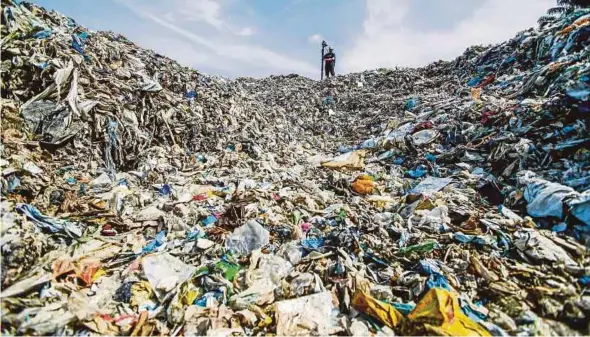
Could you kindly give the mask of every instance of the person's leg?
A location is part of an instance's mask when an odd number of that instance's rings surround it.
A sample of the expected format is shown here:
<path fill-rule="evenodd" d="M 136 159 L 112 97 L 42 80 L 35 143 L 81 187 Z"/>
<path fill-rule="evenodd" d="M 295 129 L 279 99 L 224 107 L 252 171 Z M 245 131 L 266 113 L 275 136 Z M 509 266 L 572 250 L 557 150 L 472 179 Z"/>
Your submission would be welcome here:
<path fill-rule="evenodd" d="M 324 74 L 325 72 L 324 76 L 327 78 L 329 78 L 329 74 L 330 74 L 329 70 L 329 66 L 325 66 L 324 69 Z"/>
<path fill-rule="evenodd" d="M 330 69 L 331 76 L 334 77 L 335 75 L 335 71 L 333 65 Z"/>

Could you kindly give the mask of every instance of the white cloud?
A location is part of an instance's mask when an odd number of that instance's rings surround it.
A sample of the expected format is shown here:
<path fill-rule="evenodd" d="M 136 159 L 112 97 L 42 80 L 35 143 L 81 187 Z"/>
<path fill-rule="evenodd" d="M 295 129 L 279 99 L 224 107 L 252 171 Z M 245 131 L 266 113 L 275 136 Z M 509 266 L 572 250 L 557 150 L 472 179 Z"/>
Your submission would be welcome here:
<path fill-rule="evenodd" d="M 536 25 L 536 21 L 547 9 L 555 4 L 555 0 L 483 0 L 482 4 L 467 18 L 455 24 L 452 29 L 440 31 L 421 31 L 411 30 L 404 26 L 404 20 L 409 19 L 411 0 L 365 0 L 366 13 L 363 25 L 363 32 L 354 39 L 351 47 L 343 51 L 341 58 L 341 63 L 345 71 L 357 71 L 382 67 L 405 66 L 420 66 L 439 59 L 451 59 L 459 55 L 470 45 L 502 42 L 512 37 L 519 31 Z"/>
<path fill-rule="evenodd" d="M 254 29 L 250 27 L 245 27 L 241 29 L 237 34 L 241 36 L 250 36 L 254 34 Z"/>
<path fill-rule="evenodd" d="M 225 28 L 226 24 L 221 18 L 221 13 L 222 5 L 221 0 L 168 0 L 166 6 L 168 8 L 173 11 L 171 13 L 175 14 L 175 18 L 188 21 L 197 21 L 204 22 L 213 27 L 220 30 Z"/>
<path fill-rule="evenodd" d="M 315 34 L 308 37 L 308 42 L 312 43 L 313 44 L 321 43 L 322 40 L 323 42 L 323 38 L 322 36 L 318 34 Z"/>
<path fill-rule="evenodd" d="M 189 29 L 169 20 L 166 16 L 157 15 L 152 9 L 120 0 L 115 0 L 143 18 L 147 19 L 173 33 L 173 38 L 164 46 L 155 46 L 154 40 L 147 43 L 157 51 L 167 51 L 167 56 L 184 61 L 185 63 L 198 68 L 203 65 L 199 62 L 205 62 L 210 67 L 219 69 L 242 68 L 241 73 L 233 73 L 237 75 L 252 75 L 251 68 L 265 69 L 265 76 L 274 73 L 296 73 L 307 75 L 315 73 L 315 67 L 308 63 L 273 51 L 257 45 L 235 41 L 235 35 L 220 33 L 205 36 L 197 34 L 198 29 L 193 26 Z M 248 27 L 241 30 L 238 35 L 253 34 L 253 28 Z M 192 44 L 191 48 L 184 46 L 179 49 L 174 46 L 188 43 Z M 193 61 L 191 54 L 194 50 L 199 50 Z M 217 17 L 220 22 L 224 22 L 222 15 Z M 149 38 L 145 36 L 144 41 Z"/>

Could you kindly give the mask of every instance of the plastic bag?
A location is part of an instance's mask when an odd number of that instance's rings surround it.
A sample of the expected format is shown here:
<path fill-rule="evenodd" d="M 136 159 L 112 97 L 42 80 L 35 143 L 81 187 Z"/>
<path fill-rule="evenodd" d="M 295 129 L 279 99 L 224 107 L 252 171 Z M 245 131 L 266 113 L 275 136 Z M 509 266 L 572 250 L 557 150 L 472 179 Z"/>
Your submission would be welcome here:
<path fill-rule="evenodd" d="M 454 293 L 440 288 L 431 288 L 407 317 L 407 319 L 402 328 L 402 333 L 406 335 L 423 335 L 446 336 L 491 336 L 486 328 L 468 318 L 462 311 L 458 299 Z"/>
<path fill-rule="evenodd" d="M 226 248 L 234 254 L 237 255 L 249 255 L 253 250 L 262 248 L 269 243 L 269 231 L 263 227 L 255 220 L 251 220 L 235 230 L 226 240 Z"/>
<path fill-rule="evenodd" d="M 410 194 L 416 194 L 429 195 L 442 189 L 447 185 L 452 182 L 452 178 L 447 178 L 427 177 L 415 187 L 410 191 Z"/>
<path fill-rule="evenodd" d="M 143 269 L 147 278 L 159 299 L 161 299 L 178 284 L 179 284 L 189 279 L 196 269 L 195 267 L 186 264 L 177 258 L 167 253 L 163 253 L 159 254 L 153 254 L 145 256 L 142 260 Z"/>
<path fill-rule="evenodd" d="M 535 179 L 534 181 L 528 184 L 524 192 L 524 198 L 528 203 L 527 210 L 530 215 L 534 217 L 554 217 L 560 219 L 564 217 L 563 204 L 565 198 L 575 195 L 576 193 L 572 188 L 556 183 L 549 182 L 541 179 Z"/>
<path fill-rule="evenodd" d="M 332 296 L 331 292 L 322 292 L 322 293 L 301 297 L 295 299 L 282 301 L 276 303 L 276 317 L 277 323 L 276 334 L 279 336 L 306 336 L 313 335 L 326 336 L 329 334 L 331 313 L 333 309 Z"/>
<path fill-rule="evenodd" d="M 357 150 L 359 151 L 350 152 L 336 157 L 326 162 L 323 162 L 321 165 L 328 168 L 345 168 L 362 169 L 364 166 L 364 161 L 363 161 L 365 154 L 365 150 Z"/>
<path fill-rule="evenodd" d="M 372 193 L 375 187 L 375 183 L 372 177 L 364 174 L 356 178 L 352 184 L 352 189 L 357 193 L 364 195 Z"/>
<path fill-rule="evenodd" d="M 354 295 L 351 304 L 357 310 L 377 319 L 384 324 L 391 328 L 398 326 L 403 321 L 403 315 L 391 305 L 377 300 L 364 292 L 360 290 L 357 290 Z"/>
<path fill-rule="evenodd" d="M 64 232 L 70 236 L 76 238 L 78 238 L 82 236 L 83 229 L 81 224 L 75 222 L 71 222 L 64 220 L 49 217 L 43 214 L 35 207 L 31 205 L 27 204 L 16 204 L 16 210 L 24 214 L 34 223 L 39 227 L 43 228 L 55 233 L 58 232 Z"/>

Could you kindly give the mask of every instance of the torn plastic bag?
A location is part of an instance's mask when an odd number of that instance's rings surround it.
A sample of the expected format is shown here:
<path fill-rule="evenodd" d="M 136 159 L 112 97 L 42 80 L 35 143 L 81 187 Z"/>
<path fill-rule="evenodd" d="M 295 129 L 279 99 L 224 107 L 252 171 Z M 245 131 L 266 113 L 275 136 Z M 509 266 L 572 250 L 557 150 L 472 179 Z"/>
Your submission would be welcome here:
<path fill-rule="evenodd" d="M 34 176 L 38 176 L 42 174 L 43 172 L 44 171 L 32 162 L 28 162 L 23 165 L 23 169 L 29 173 Z"/>
<path fill-rule="evenodd" d="M 282 257 L 293 265 L 297 265 L 301 260 L 303 256 L 304 252 L 302 247 L 297 245 L 298 244 L 291 242 L 282 245 L 277 252 L 277 255 Z"/>
<path fill-rule="evenodd" d="M 155 205 L 151 205 L 142 209 L 138 212 L 135 215 L 135 221 L 157 221 L 161 219 L 166 213 L 159 209 Z"/>
<path fill-rule="evenodd" d="M 111 179 L 107 173 L 103 173 L 100 175 L 88 183 L 90 184 L 88 184 L 90 188 L 104 188 L 109 187 L 112 183 Z"/>
<path fill-rule="evenodd" d="M 274 290 L 280 283 L 283 278 L 287 276 L 292 269 L 292 265 L 287 261 L 277 255 L 263 254 L 258 249 L 252 252 L 250 260 L 251 261 L 249 269 L 246 274 L 245 281 L 248 286 L 247 289 L 232 297 L 230 304 L 234 309 L 247 309 L 251 304 L 262 305 L 274 302 Z"/>
<path fill-rule="evenodd" d="M 495 237 L 487 235 L 467 235 L 459 231 L 454 233 L 453 234 L 453 238 L 457 241 L 463 243 L 475 243 L 476 245 L 492 247 L 493 248 L 498 248 L 497 240 Z"/>
<path fill-rule="evenodd" d="M 423 274 L 429 275 L 427 281 L 426 279 L 425 288 L 426 290 L 437 287 L 446 289 L 447 290 L 453 290 L 446 278 L 443 274 L 438 261 L 431 259 L 422 259 L 419 264 L 419 271 Z"/>
<path fill-rule="evenodd" d="M 82 236 L 83 230 L 82 224 L 54 218 L 44 215 L 35 207 L 29 204 L 16 204 L 16 210 L 24 214 L 37 226 L 55 233 L 59 232 L 63 232 L 73 238 L 78 238 Z"/>
<path fill-rule="evenodd" d="M 226 248 L 234 254 L 239 255 L 249 255 L 253 250 L 262 248 L 269 243 L 269 231 L 262 226 L 257 220 L 250 220 L 240 227 L 234 230 L 234 231 L 226 240 Z"/>
<path fill-rule="evenodd" d="M 450 230 L 449 226 L 451 222 L 448 209 L 446 206 L 439 206 L 429 210 L 416 210 L 415 214 L 421 216 L 421 221 L 416 225 L 419 227 L 427 227 L 430 232 L 437 233 L 442 233 L 446 232 Z"/>
<path fill-rule="evenodd" d="M 142 91 L 155 92 L 161 91 L 163 89 L 159 82 L 159 74 L 155 73 L 152 79 L 146 76 L 145 75 L 143 79 L 144 83 L 141 84 L 141 89 Z"/>
<path fill-rule="evenodd" d="M 398 145 L 404 144 L 406 135 L 407 135 L 413 130 L 414 126 L 415 125 L 411 123 L 407 123 L 403 125 L 402 125 L 395 130 L 391 131 L 386 137 L 386 140 L 391 143 Z"/>
<path fill-rule="evenodd" d="M 166 231 L 162 231 L 157 234 L 155 238 L 142 248 L 142 253 L 146 254 L 147 253 L 151 253 L 164 244 L 166 237 L 167 232 Z"/>
<path fill-rule="evenodd" d="M 433 129 L 425 129 L 420 131 L 419 131 L 412 135 L 412 138 L 416 146 L 420 146 L 428 144 L 435 140 L 438 136 L 439 135 L 438 131 L 437 131 Z"/>
<path fill-rule="evenodd" d="M 85 43 L 89 35 L 85 32 L 83 32 L 79 34 L 72 34 L 72 48 L 76 50 L 79 54 L 84 55 L 85 55 L 84 51 Z"/>
<path fill-rule="evenodd" d="M 142 264 L 145 275 L 156 294 L 157 298 L 161 300 L 164 296 L 178 285 L 189 279 L 196 270 L 195 267 L 186 264 L 177 258 L 167 253 L 159 253 L 148 255 L 142 258 Z"/>
<path fill-rule="evenodd" d="M 257 266 L 257 268 L 247 272 L 246 283 L 250 286 L 261 280 L 269 279 L 271 284 L 279 284 L 281 279 L 287 276 L 293 267 L 289 262 L 279 256 L 268 254 L 262 254 L 258 249 L 252 253 L 251 260 L 251 266 Z"/>
<path fill-rule="evenodd" d="M 46 29 L 41 31 L 36 32 L 33 36 L 35 39 L 44 39 L 48 38 L 52 35 L 52 31 L 50 29 Z"/>
<path fill-rule="evenodd" d="M 359 289 L 355 293 L 351 303 L 354 308 L 359 311 L 377 319 L 377 320 L 391 328 L 398 326 L 403 321 L 403 315 L 391 305 L 377 300 Z"/>
<path fill-rule="evenodd" d="M 53 277 L 51 273 L 44 273 L 39 275 L 28 278 L 20 281 L 14 284 L 7 288 L 3 289 L 0 294 L 0 298 L 6 298 L 25 293 L 40 285 L 51 281 Z"/>
<path fill-rule="evenodd" d="M 55 145 L 62 145 L 77 134 L 79 130 L 79 125 L 71 125 L 71 120 L 72 116 L 71 112 L 67 106 L 59 106 L 54 103 L 49 101 L 42 100 L 31 103 L 20 110 L 29 131 L 41 136 L 40 142 Z"/>

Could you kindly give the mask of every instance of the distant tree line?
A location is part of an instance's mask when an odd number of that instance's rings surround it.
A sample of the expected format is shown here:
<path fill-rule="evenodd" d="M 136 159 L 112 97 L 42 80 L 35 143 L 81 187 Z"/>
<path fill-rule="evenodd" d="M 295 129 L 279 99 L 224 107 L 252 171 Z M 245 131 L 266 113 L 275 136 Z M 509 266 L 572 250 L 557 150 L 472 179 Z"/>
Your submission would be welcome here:
<path fill-rule="evenodd" d="M 570 13 L 580 8 L 590 8 L 590 0 L 557 0 L 557 6 L 549 9 L 547 12 L 547 15 L 541 16 L 538 21 L 539 24 L 542 25 L 552 22 L 559 16 L 561 15 Z"/>

